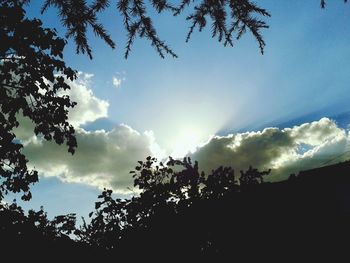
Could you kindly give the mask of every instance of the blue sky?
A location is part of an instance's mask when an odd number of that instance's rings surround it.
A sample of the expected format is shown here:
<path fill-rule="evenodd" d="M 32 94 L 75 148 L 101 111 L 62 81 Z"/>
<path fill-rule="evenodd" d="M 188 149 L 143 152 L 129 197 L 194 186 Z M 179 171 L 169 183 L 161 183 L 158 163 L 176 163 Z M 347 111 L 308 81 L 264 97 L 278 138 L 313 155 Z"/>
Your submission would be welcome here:
<path fill-rule="evenodd" d="M 200 33 L 195 31 L 189 43 L 184 43 L 189 25 L 183 16 L 174 18 L 169 15 L 154 15 L 154 21 L 160 37 L 170 45 L 180 58 L 174 59 L 169 56 L 162 60 L 146 40 L 137 40 L 128 59 L 123 58 L 126 37 L 122 27 L 122 22 L 113 5 L 101 15 L 101 20 L 118 46 L 113 51 L 101 40 L 90 34 L 89 40 L 93 50 L 93 61 L 82 55 L 76 55 L 74 44 L 70 40 L 65 50 L 65 59 L 68 65 L 84 73 L 93 74 L 88 81 L 88 89 L 92 91 L 93 96 L 108 103 L 107 114 L 100 113 L 100 118 L 80 125 L 86 132 L 101 129 L 110 130 L 123 123 L 137 133 L 155 141 L 165 155 L 176 152 L 180 155 L 186 150 L 193 150 L 195 146 L 210 142 L 210 136 L 219 135 L 221 141 L 238 132 L 251 134 L 270 126 L 284 128 L 320 120 L 323 116 L 335 119 L 338 123 L 322 121 L 309 128 L 335 125 L 333 130 L 324 132 L 338 138 L 340 133 L 347 130 L 349 106 L 350 47 L 350 6 L 340 1 L 328 1 L 327 9 L 321 10 L 318 0 L 278 1 L 256 1 L 270 12 L 271 18 L 265 19 L 271 28 L 262 31 L 266 42 L 265 54 L 261 55 L 256 41 L 249 32 L 232 48 L 223 46 L 210 36 L 209 29 Z M 33 189 L 34 199 L 24 206 L 38 208 L 42 203 L 50 215 L 75 211 L 84 216 L 91 210 L 95 199 L 100 190 L 88 181 L 61 180 L 51 170 L 48 178 L 43 170 L 41 181 Z M 64 31 L 58 22 L 55 9 L 50 9 L 41 17 L 46 27 L 55 27 L 62 36 Z M 27 8 L 29 17 L 39 16 L 40 1 L 35 1 Z M 310 140 L 306 143 L 316 149 L 330 142 Z M 113 86 L 113 77 L 121 81 L 118 87 Z M 192 154 L 206 160 L 201 152 Z M 332 154 L 345 152 L 337 148 Z M 278 165 L 282 160 L 267 163 Z M 306 141 L 298 141 L 301 146 Z M 68 173 L 73 172 L 67 168 Z"/>

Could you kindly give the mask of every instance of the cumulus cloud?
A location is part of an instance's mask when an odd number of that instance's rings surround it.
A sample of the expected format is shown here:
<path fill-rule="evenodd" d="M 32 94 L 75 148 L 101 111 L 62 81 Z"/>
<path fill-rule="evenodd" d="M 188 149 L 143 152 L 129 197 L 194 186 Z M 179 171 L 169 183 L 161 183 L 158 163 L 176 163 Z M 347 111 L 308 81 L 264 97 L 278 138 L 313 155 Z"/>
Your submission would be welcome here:
<path fill-rule="evenodd" d="M 236 171 L 245 170 L 251 165 L 260 169 L 273 169 L 269 180 L 280 180 L 285 179 L 292 173 L 296 173 L 302 170 L 318 167 L 323 165 L 350 159 L 350 136 L 347 131 L 338 127 L 335 122 L 327 118 L 286 129 L 269 128 L 259 131 L 241 133 L 224 136 L 215 136 L 191 154 L 192 159 L 198 160 L 201 169 L 208 172 L 222 165 L 234 167 Z M 156 142 L 153 132 L 149 131 L 141 133 L 122 123 L 110 131 L 100 130 L 89 132 L 81 128 L 77 130 L 78 149 L 73 156 L 67 153 L 66 148 L 34 137 L 27 141 L 24 151 L 32 166 L 39 171 L 42 176 L 55 176 L 66 182 L 78 182 L 101 188 L 105 187 L 114 189 L 118 193 L 130 193 L 132 186 L 132 178 L 128 172 L 135 167 L 137 160 L 143 160 L 148 156 L 155 156 L 159 159 L 166 157 L 164 152 Z"/>
<path fill-rule="evenodd" d="M 69 95 L 72 100 L 77 102 L 76 108 L 70 109 L 68 117 L 70 123 L 74 125 L 76 129 L 76 136 L 78 144 L 78 148 L 73 156 L 68 153 L 66 147 L 57 145 L 52 142 L 48 142 L 34 135 L 34 126 L 30 119 L 19 115 L 18 119 L 21 125 L 13 131 L 24 145 L 24 153 L 29 160 L 28 165 L 39 171 L 40 175 L 46 177 L 55 176 L 66 182 L 79 182 L 102 188 L 105 187 L 112 188 L 121 192 L 127 191 L 127 187 L 132 186 L 132 179 L 128 171 L 134 168 L 137 160 L 142 160 L 151 155 L 159 155 L 163 153 L 160 148 L 155 142 L 154 136 L 151 131 L 147 131 L 142 134 L 123 124 L 117 126 L 110 131 L 100 130 L 89 132 L 80 127 L 82 125 L 107 116 L 109 106 L 108 102 L 100 99 L 95 96 L 90 88 L 92 80 L 93 74 L 78 72 L 78 80 L 72 81 L 66 80 L 72 89 L 64 93 Z"/>
<path fill-rule="evenodd" d="M 159 148 L 156 144 L 152 132 L 139 133 L 127 125 L 122 124 L 107 132 L 103 130 L 89 132 L 79 129 L 76 134 L 78 145 L 76 152 L 73 156 L 67 153 L 66 148 L 47 141 L 39 140 L 33 140 L 26 144 L 24 151 L 30 162 L 40 173 L 43 176 L 55 176 L 66 182 L 76 182 L 83 183 L 101 188 L 105 187 L 113 189 L 120 193 L 125 193 L 131 190 L 126 189 L 132 186 L 132 178 L 129 171 L 133 169 L 139 160 L 143 160 L 148 156 L 156 154 Z"/>
<path fill-rule="evenodd" d="M 307 123 L 291 128 L 280 129 L 276 128 L 267 128 L 262 131 L 241 133 L 224 136 L 215 136 L 191 155 L 192 158 L 199 161 L 199 165 L 204 171 L 208 172 L 221 165 L 234 167 L 236 171 L 245 170 L 251 165 L 260 169 L 272 169 L 271 180 L 281 180 L 286 178 L 292 173 L 297 173 L 301 170 L 309 169 L 332 163 L 350 159 L 350 137 L 347 131 L 338 127 L 335 122 L 327 118 L 322 119 L 311 123 Z"/>
<path fill-rule="evenodd" d="M 95 75 L 86 73 L 79 72 L 78 79 L 74 81 L 66 80 L 66 81 L 72 88 L 67 92 L 70 97 L 72 101 L 76 101 L 77 105 L 69 111 L 69 122 L 73 125 L 77 127 L 86 123 L 94 121 L 98 119 L 107 117 L 109 104 L 107 101 L 97 98 L 93 93 L 90 87 L 91 83 L 91 79 Z"/>
<path fill-rule="evenodd" d="M 107 101 L 97 98 L 94 94 L 90 87 L 93 74 L 78 72 L 78 77 L 75 81 L 65 80 L 70 85 L 71 89 L 61 93 L 69 95 L 71 100 L 77 102 L 77 105 L 73 108 L 69 108 L 68 119 L 69 123 L 70 123 L 77 128 L 84 124 L 96 121 L 97 119 L 106 118 L 108 115 L 108 110 L 109 104 Z M 30 119 L 19 114 L 18 116 L 18 120 L 20 124 L 14 131 L 18 139 L 20 139 L 25 145 L 27 140 L 32 139 L 35 137 L 33 130 L 34 130 L 34 125 Z"/>
<path fill-rule="evenodd" d="M 129 172 L 134 168 L 138 160 L 143 160 L 148 156 L 153 156 L 164 157 L 164 152 L 156 142 L 152 131 L 146 131 L 141 133 L 124 124 L 118 125 L 109 131 L 102 130 L 86 131 L 81 126 L 85 124 L 107 116 L 109 106 L 108 102 L 97 98 L 93 93 L 90 87 L 93 74 L 79 72 L 77 80 L 73 81 L 66 80 L 72 89 L 66 92 L 72 100 L 77 102 L 77 106 L 70 110 L 69 115 L 69 122 L 75 126 L 78 148 L 73 156 L 67 152 L 67 147 L 43 140 L 40 136 L 36 137 L 33 131 L 34 127 L 30 119 L 19 115 L 18 117 L 20 125 L 14 132 L 24 145 L 24 153 L 29 161 L 28 165 L 38 171 L 40 176 L 49 177 L 55 176 L 65 182 L 75 182 L 82 183 L 101 188 L 111 188 L 120 193 L 130 192 L 127 187 L 132 187 L 132 178 Z"/>
<path fill-rule="evenodd" d="M 79 104 L 69 112 L 69 120 L 76 128 L 78 148 L 73 156 L 68 153 L 66 147 L 42 140 L 33 134 L 33 126 L 30 120 L 22 117 L 20 126 L 15 132 L 24 145 L 24 152 L 29 160 L 29 165 L 38 170 L 41 176 L 55 176 L 66 182 L 78 182 L 101 188 L 105 187 L 114 189 L 117 193 L 124 193 L 129 192 L 128 187 L 132 187 L 132 178 L 129 173 L 135 166 L 138 160 L 142 160 L 151 155 L 163 160 L 166 152 L 157 143 L 153 131 L 139 132 L 124 124 L 118 125 L 109 131 L 102 130 L 88 131 L 84 130 L 82 125 L 108 116 L 108 102 L 97 98 L 93 93 L 90 87 L 93 74 L 79 73 L 79 79 L 69 83 L 72 88 L 68 95 Z M 208 172 L 220 166 L 232 166 L 236 171 L 245 170 L 251 165 L 260 169 L 272 169 L 271 180 L 281 180 L 286 178 L 292 173 L 350 159 L 350 135 L 348 131 L 337 126 L 335 122 L 327 118 L 323 118 L 317 121 L 283 129 L 271 127 L 263 130 L 232 134 L 225 136 L 214 136 L 206 143 L 201 145 L 190 155 L 194 160 L 198 160 L 201 169 Z"/>

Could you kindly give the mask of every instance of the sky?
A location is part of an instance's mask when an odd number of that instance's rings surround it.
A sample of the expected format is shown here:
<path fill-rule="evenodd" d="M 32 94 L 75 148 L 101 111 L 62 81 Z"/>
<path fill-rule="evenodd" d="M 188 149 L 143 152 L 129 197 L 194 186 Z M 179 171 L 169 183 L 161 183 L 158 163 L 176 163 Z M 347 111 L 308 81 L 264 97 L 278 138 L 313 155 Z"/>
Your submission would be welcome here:
<path fill-rule="evenodd" d="M 210 30 L 195 31 L 189 43 L 185 42 L 189 25 L 184 16 L 174 18 L 165 14 L 154 16 L 154 22 L 161 39 L 165 40 L 179 56 L 175 59 L 169 56 L 164 59 L 160 58 L 147 40 L 137 39 L 128 60 L 123 59 L 126 38 L 121 19 L 113 5 L 99 17 L 118 46 L 115 50 L 110 49 L 103 41 L 89 34 L 89 40 L 93 50 L 93 59 L 75 53 L 74 43 L 69 40 L 64 53 L 64 58 L 68 65 L 80 72 L 78 80 L 69 83 L 72 88 L 69 96 L 79 104 L 68 115 L 77 132 L 78 148 L 74 156 L 70 155 L 65 147 L 42 141 L 34 136 L 30 121 L 23 119 L 17 132 L 25 145 L 24 151 L 29 160 L 29 165 L 39 171 L 41 181 L 33 186 L 33 199 L 22 206 L 38 209 L 42 204 L 50 216 L 73 212 L 85 217 L 93 208 L 98 195 L 104 187 L 113 189 L 118 196 L 129 196 L 133 193 L 132 182 L 129 172 L 140 161 L 151 155 L 163 160 L 169 155 L 179 158 L 187 155 L 199 161 L 200 168 L 207 172 L 221 165 L 233 166 L 237 171 L 247 169 L 250 164 L 260 169 L 272 169 L 271 180 L 281 180 L 287 178 L 289 174 L 335 162 L 350 159 L 350 138 L 348 127 L 350 121 L 349 92 L 350 58 L 350 6 L 342 1 L 328 1 L 327 9 L 320 9 L 319 0 L 276 1 L 275 0 L 255 1 L 269 11 L 272 17 L 266 20 L 270 27 L 262 32 L 266 43 L 264 56 L 260 53 L 257 42 L 248 31 L 232 48 L 224 46 L 211 38 Z M 65 31 L 59 23 L 55 9 L 51 8 L 43 16 L 39 14 L 40 1 L 33 1 L 27 8 L 27 17 L 40 17 L 46 27 L 55 27 L 63 37 Z"/>

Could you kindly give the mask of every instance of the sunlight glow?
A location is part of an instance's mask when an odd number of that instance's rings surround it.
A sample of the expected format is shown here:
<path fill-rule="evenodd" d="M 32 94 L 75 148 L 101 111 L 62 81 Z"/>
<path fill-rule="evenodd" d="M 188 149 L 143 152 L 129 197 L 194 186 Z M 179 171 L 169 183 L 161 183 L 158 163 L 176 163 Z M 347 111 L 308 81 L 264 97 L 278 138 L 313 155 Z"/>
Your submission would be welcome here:
<path fill-rule="evenodd" d="M 172 150 L 171 156 L 177 158 L 186 156 L 186 155 L 195 151 L 197 147 L 199 147 L 203 141 L 203 137 L 198 129 L 192 128 L 186 128 L 176 135 L 174 139 L 174 144 Z"/>

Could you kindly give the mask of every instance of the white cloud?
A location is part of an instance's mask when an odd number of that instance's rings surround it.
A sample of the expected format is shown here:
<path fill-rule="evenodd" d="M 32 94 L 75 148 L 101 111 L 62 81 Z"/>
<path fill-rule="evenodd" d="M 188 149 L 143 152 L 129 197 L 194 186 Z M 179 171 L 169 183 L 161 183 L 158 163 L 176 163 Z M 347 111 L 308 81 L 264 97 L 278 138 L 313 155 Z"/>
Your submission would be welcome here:
<path fill-rule="evenodd" d="M 267 128 L 262 131 L 241 133 L 224 136 L 215 136 L 206 144 L 198 149 L 191 157 L 199 161 L 200 168 L 207 172 L 209 172 L 219 166 L 232 166 L 238 172 L 246 169 L 251 165 L 260 169 L 268 169 L 272 167 L 271 180 L 279 180 L 287 178 L 292 173 L 298 173 L 299 171 L 313 168 L 328 164 L 350 159 L 350 137 L 347 131 L 340 128 L 331 120 L 327 118 L 322 118 L 321 120 L 310 123 L 306 123 L 292 128 L 281 129 L 275 128 Z"/>
<path fill-rule="evenodd" d="M 24 153 L 29 160 L 28 165 L 39 171 L 40 176 L 49 177 L 55 176 L 66 182 L 78 182 L 101 188 L 105 187 L 113 189 L 120 193 L 124 193 L 129 191 L 126 187 L 132 187 L 133 180 L 129 173 L 137 164 L 137 160 L 143 160 L 148 156 L 159 156 L 164 157 L 164 152 L 156 142 L 152 131 L 147 131 L 141 133 L 124 124 L 120 124 L 110 131 L 100 130 L 88 132 L 79 126 L 107 116 L 109 106 L 108 102 L 97 98 L 93 93 L 90 87 L 93 74 L 78 72 L 78 80 L 72 81 L 66 80 L 72 89 L 66 92 L 72 100 L 77 102 L 77 106 L 70 110 L 68 118 L 70 123 L 74 125 L 76 129 L 76 135 L 78 147 L 74 155 L 69 154 L 65 146 L 60 146 L 52 142 L 46 141 L 39 137 L 35 136 L 33 123 L 27 118 L 19 116 L 20 125 L 14 132 L 24 145 Z"/>
<path fill-rule="evenodd" d="M 65 82 L 70 86 L 70 89 L 65 91 L 60 91 L 59 95 L 69 95 L 71 101 L 77 102 L 76 106 L 72 108 L 69 108 L 68 120 L 73 126 L 78 127 L 89 122 L 92 122 L 98 119 L 107 117 L 109 104 L 108 101 L 103 100 L 96 97 L 91 89 L 92 79 L 94 76 L 94 74 L 86 73 L 79 71 L 77 75 L 77 79 L 73 81 L 65 78 Z M 45 81 L 48 83 L 50 81 Z"/>
<path fill-rule="evenodd" d="M 156 143 L 156 139 L 152 131 L 148 131 L 141 133 L 124 124 L 119 125 L 110 131 L 101 130 L 88 132 L 79 127 L 83 124 L 108 116 L 108 102 L 95 97 L 90 87 L 93 74 L 79 73 L 79 79 L 69 83 L 72 88 L 69 92 L 72 100 L 77 101 L 78 105 L 69 112 L 69 120 L 75 126 L 78 145 L 76 153 L 72 156 L 67 152 L 67 148 L 38 138 L 33 134 L 33 127 L 29 119 L 21 118 L 20 126 L 15 132 L 24 144 L 24 152 L 29 160 L 29 165 L 34 167 L 40 172 L 41 176 L 55 176 L 66 182 L 79 182 L 101 188 L 105 187 L 113 189 L 120 193 L 128 192 L 127 187 L 132 187 L 132 178 L 129 173 L 135 166 L 138 160 L 143 160 L 148 156 L 154 156 L 160 159 L 166 157 L 164 149 Z M 214 136 L 206 143 L 198 146 L 191 154 L 192 159 L 198 160 L 201 169 L 208 172 L 220 166 L 232 166 L 238 174 L 240 170 L 245 170 L 251 165 L 260 169 L 272 169 L 271 179 L 276 180 L 285 179 L 289 174 L 335 162 L 350 159 L 350 135 L 348 131 L 340 128 L 331 120 L 323 117 L 321 120 L 296 126 L 290 128 L 280 129 L 272 127 L 259 131 L 231 134 L 224 136 Z"/>
<path fill-rule="evenodd" d="M 72 87 L 67 93 L 70 97 L 72 101 L 76 101 L 77 105 L 72 109 L 70 109 L 68 117 L 71 124 L 77 127 L 88 122 L 92 122 L 98 119 L 107 117 L 109 104 L 107 101 L 97 98 L 93 93 L 90 87 L 93 74 L 83 73 L 79 72 L 78 79 L 74 81 L 66 80 L 66 82 Z"/>
<path fill-rule="evenodd" d="M 317 167 L 330 160 L 334 162 L 342 161 L 350 157 L 350 136 L 345 130 L 338 128 L 336 124 L 326 117 L 316 122 L 308 123 L 285 129 L 267 128 L 262 131 L 241 133 L 224 136 L 215 136 L 206 144 L 198 148 L 190 157 L 199 161 L 200 168 L 208 172 L 222 165 L 231 166 L 238 172 L 246 169 L 251 165 L 260 169 L 267 169 L 272 168 L 271 180 L 279 180 L 287 178 L 292 173 L 296 173 L 301 170 Z M 156 142 L 152 131 L 140 133 L 126 125 L 122 124 L 108 132 L 103 130 L 88 132 L 80 128 L 77 131 L 78 149 L 73 156 L 67 153 L 65 147 L 58 146 L 52 143 L 36 139 L 29 140 L 25 147 L 25 153 L 31 164 L 39 171 L 42 176 L 55 176 L 66 182 L 78 182 L 102 188 L 105 187 L 114 189 L 117 193 L 125 193 L 129 191 L 127 187 L 132 187 L 132 178 L 129 173 L 137 164 L 137 160 L 143 160 L 148 156 L 165 157 L 164 152 Z M 306 150 L 300 150 L 306 145 Z M 347 154 L 339 155 L 347 151 Z"/>
<path fill-rule="evenodd" d="M 42 176 L 55 176 L 66 182 L 76 182 L 83 183 L 101 188 L 105 187 L 112 188 L 121 194 L 129 191 L 126 187 L 132 187 L 132 178 L 129 171 L 133 170 L 136 165 L 138 160 L 143 160 L 148 156 L 153 156 L 158 153 L 159 147 L 155 142 L 152 132 L 139 133 L 126 125 L 122 124 L 107 132 L 102 130 L 91 132 L 84 131 L 83 129 L 78 129 L 76 134 L 78 145 L 76 152 L 73 156 L 67 153 L 66 148 L 47 141 L 32 141 L 26 144 L 24 151 L 29 160 L 29 164 L 35 167 L 39 171 Z"/>
<path fill-rule="evenodd" d="M 115 87 L 118 88 L 119 88 L 122 82 L 122 78 L 119 78 L 115 76 L 113 76 L 112 82 Z"/>
<path fill-rule="evenodd" d="M 63 92 L 60 94 L 65 94 L 70 96 L 71 101 L 77 102 L 77 105 L 73 108 L 69 108 L 68 119 L 69 123 L 73 125 L 76 129 L 81 125 L 94 121 L 100 118 L 106 118 L 108 115 L 108 110 L 109 104 L 107 101 L 97 98 L 94 94 L 90 87 L 91 85 L 91 80 L 94 75 L 88 73 L 78 72 L 78 77 L 75 81 L 65 80 L 70 85 L 71 89 Z M 18 116 L 18 120 L 20 123 L 19 127 L 14 129 L 17 138 L 21 140 L 25 145 L 27 140 L 34 140 L 34 126 L 30 119 L 19 114 Z"/>

